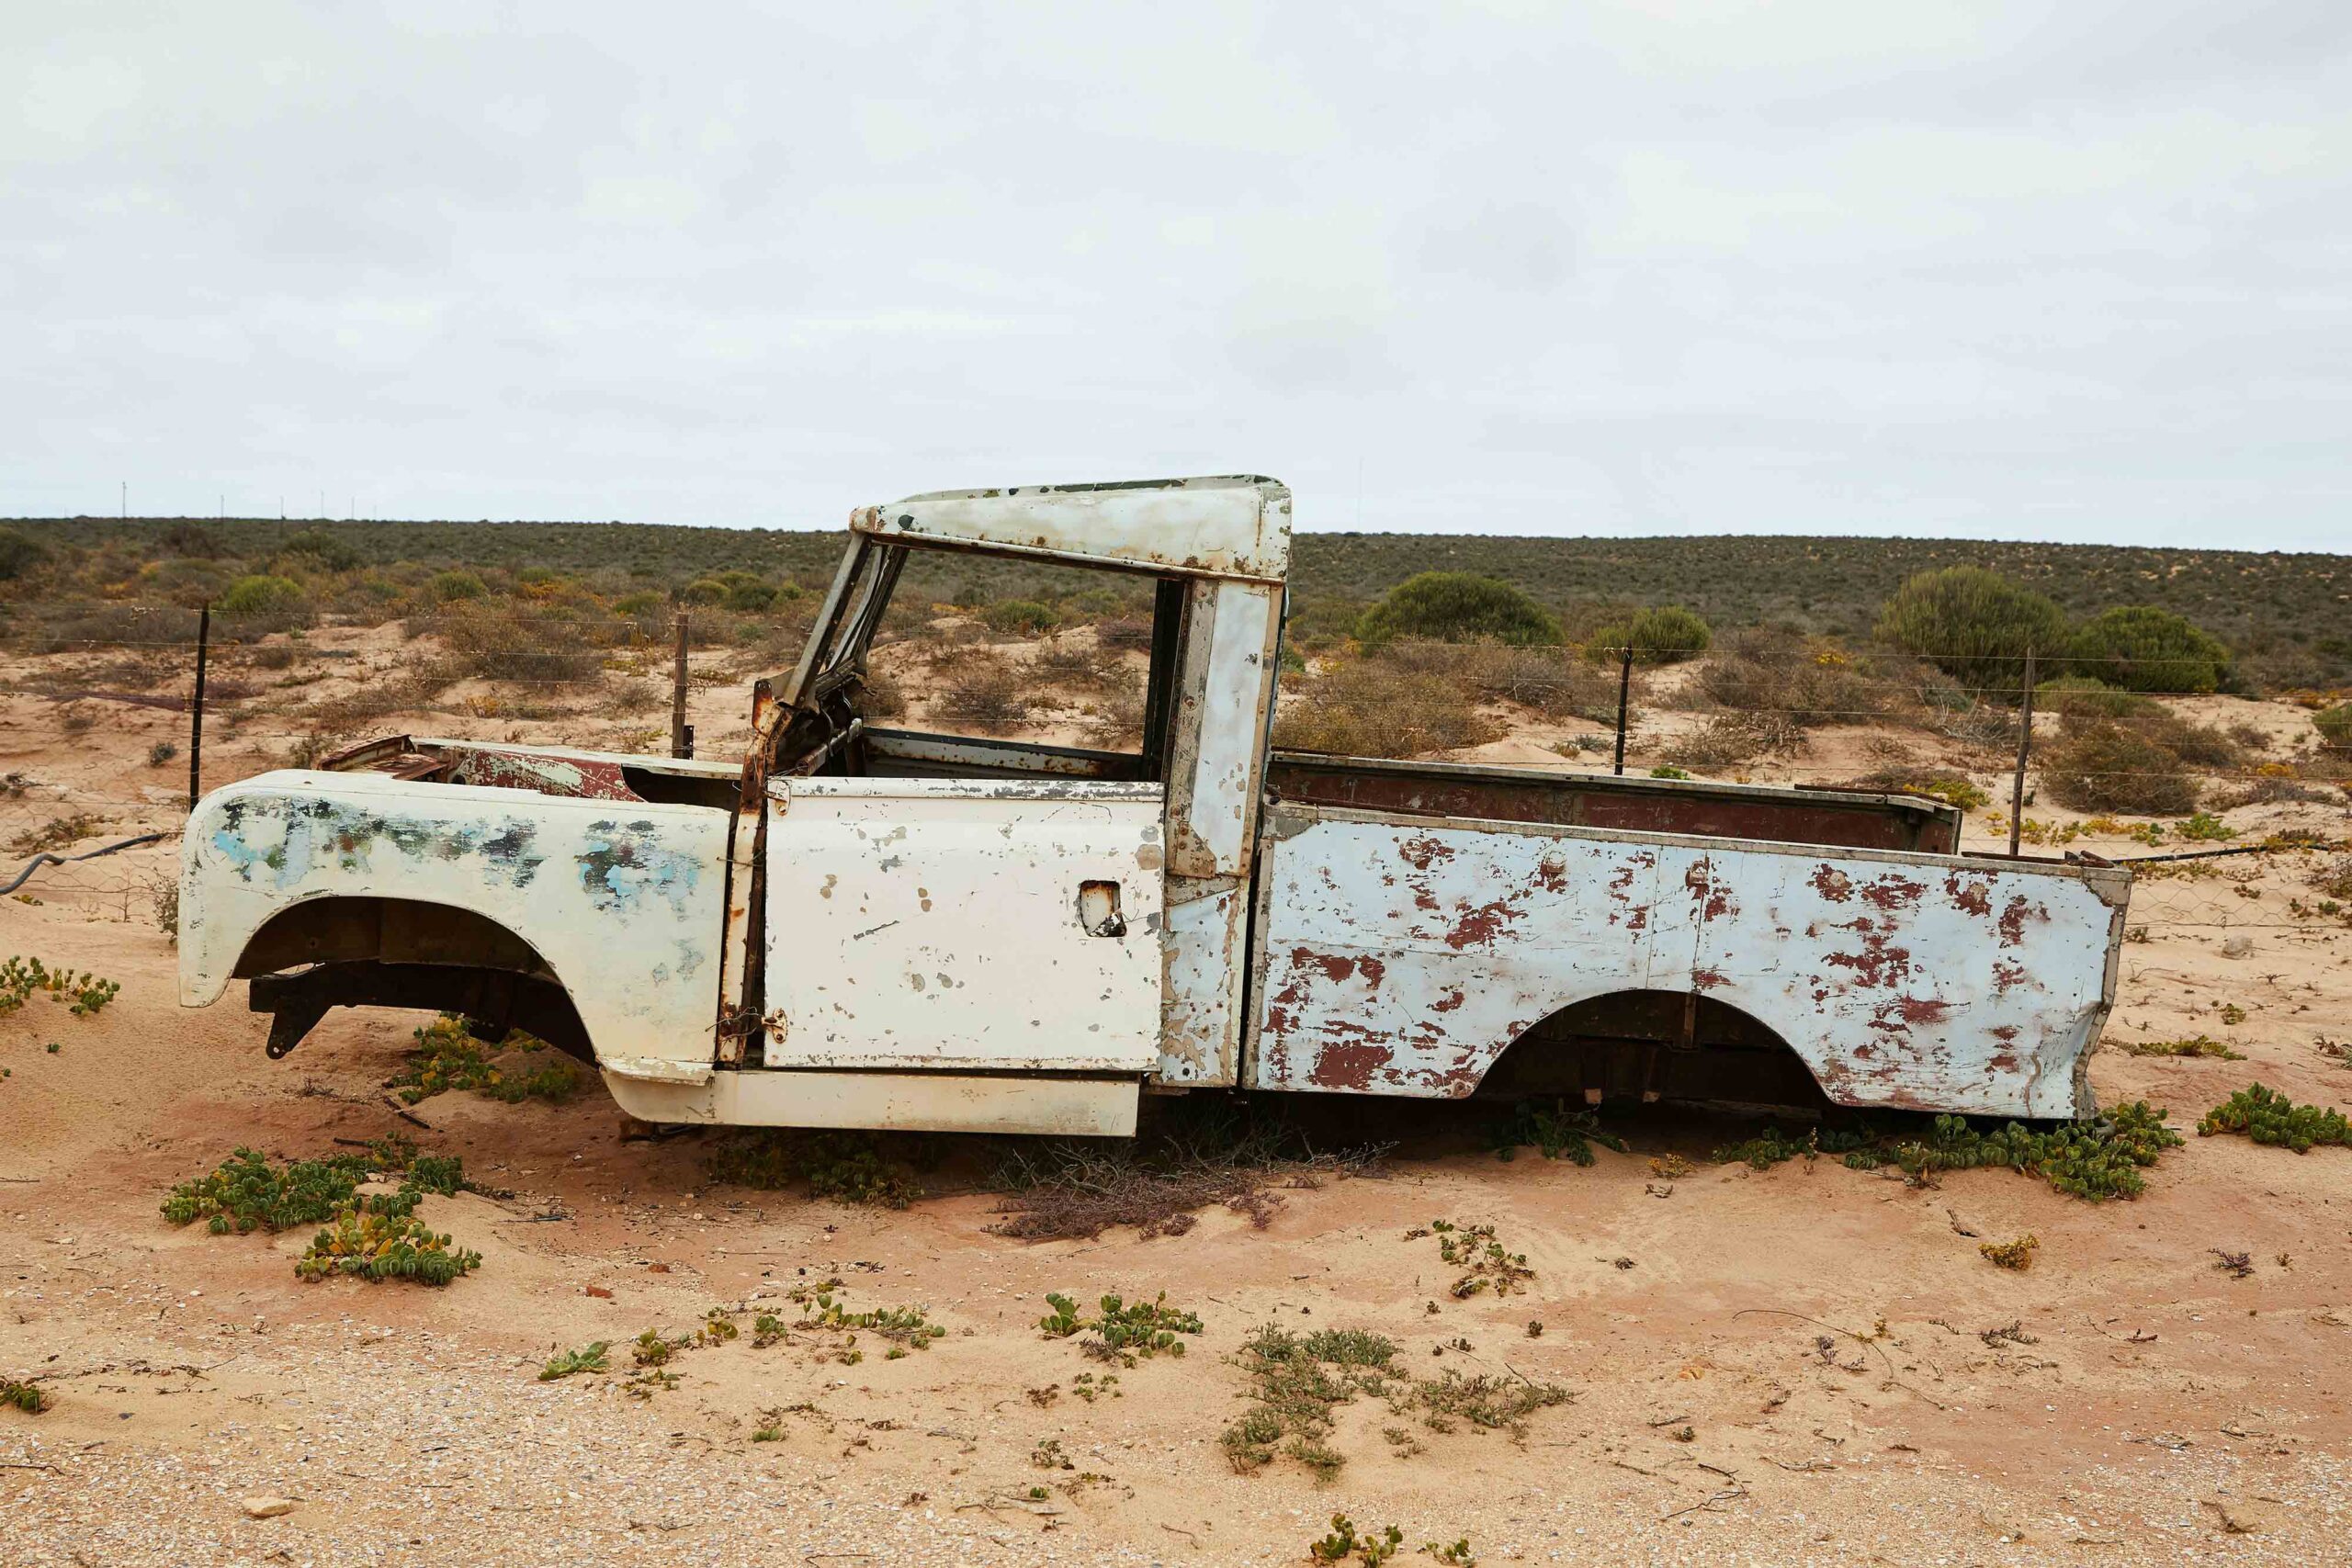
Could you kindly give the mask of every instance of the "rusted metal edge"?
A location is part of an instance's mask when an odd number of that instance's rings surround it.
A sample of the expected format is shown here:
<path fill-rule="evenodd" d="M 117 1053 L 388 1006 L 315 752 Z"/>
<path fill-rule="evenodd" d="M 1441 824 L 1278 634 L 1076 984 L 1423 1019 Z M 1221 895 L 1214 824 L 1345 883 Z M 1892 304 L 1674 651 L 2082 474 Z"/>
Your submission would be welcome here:
<path fill-rule="evenodd" d="M 1951 866 L 1984 857 L 1644 831 L 1624 830 L 1472 818 L 1419 817 L 1284 802 L 1278 812 L 1269 812 L 1267 836 L 1284 839 L 1322 821 L 1395 826 L 1401 821 L 1450 829 L 1636 844 L 1660 843 L 1704 852 L 1727 849 L 1814 860 L 1824 858 L 1906 865 Z M 2083 882 L 2096 890 L 2131 882 L 2125 866 L 2099 867 L 2036 861 L 2009 862 L 2004 857 L 1989 857 L 2005 866 L 2033 874 L 2057 876 Z"/>

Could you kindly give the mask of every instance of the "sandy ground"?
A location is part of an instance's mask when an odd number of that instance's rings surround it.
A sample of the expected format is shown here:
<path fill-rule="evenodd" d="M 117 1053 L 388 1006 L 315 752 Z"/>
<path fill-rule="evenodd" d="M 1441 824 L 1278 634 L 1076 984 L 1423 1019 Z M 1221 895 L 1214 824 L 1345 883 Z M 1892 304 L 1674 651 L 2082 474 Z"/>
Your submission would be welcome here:
<path fill-rule="evenodd" d="M 701 1139 L 630 1142 L 601 1092 L 560 1107 L 438 1096 L 408 1126 L 381 1098 L 416 1019 L 340 1012 L 283 1064 L 262 1056 L 263 1021 L 234 1007 L 181 1012 L 149 890 L 173 862 L 170 844 L 49 872 L 0 907 L 0 954 L 38 953 L 120 980 L 121 998 L 89 1020 L 38 998 L 0 1027 L 0 1376 L 39 1376 L 53 1409 L 0 1413 L 0 1563 L 1295 1563 L 1334 1512 L 1404 1529 L 1405 1550 L 1467 1536 L 1482 1562 L 2295 1562 L 2341 1561 L 2352 1517 L 2352 1151 L 2288 1152 L 2195 1136 L 2155 1168 L 2142 1200 L 2089 1206 L 2005 1172 L 1962 1172 L 1928 1190 L 1820 1160 L 1758 1172 L 1704 1162 L 1743 1123 L 1657 1107 L 1623 1119 L 1632 1148 L 1589 1168 L 1481 1153 L 1467 1120 L 1419 1118 L 1379 1175 L 1289 1190 L 1266 1229 L 1214 1209 L 1186 1235 L 1024 1245 L 987 1234 L 993 1201 L 951 1167 L 938 1193 L 899 1213 L 709 1184 Z M 2309 864 L 2290 855 L 2241 874 L 2143 886 L 2117 1013 L 2092 1075 L 2102 1100 L 2150 1098 L 2180 1125 L 2253 1078 L 2322 1103 L 2346 1100 L 2352 1075 L 2321 1045 L 2352 1036 L 2352 931 L 2287 912 Z M 243 1144 L 288 1157 L 403 1131 L 513 1196 L 428 1199 L 425 1217 L 486 1254 L 483 1269 L 446 1290 L 295 1280 L 303 1235 L 212 1237 L 158 1217 L 163 1191 Z M 1423 1451 L 1399 1457 L 1377 1401 L 1342 1406 L 1333 1444 L 1349 1461 L 1329 1485 L 1289 1461 L 1241 1477 L 1216 1448 L 1244 1385 L 1226 1357 L 1264 1323 L 1377 1329 L 1400 1342 L 1406 1365 L 1557 1381 L 1574 1399 L 1532 1417 L 1525 1436 L 1413 1428 Z M 30 780 L 0 811 L 9 831 L 76 809 L 106 819 L 90 842 L 173 822 L 186 764 L 146 760 L 185 720 L 159 708 L 86 701 L 95 722 L 71 735 L 22 660 L 1 672 L 0 771 Z M 629 1339 L 838 1275 L 854 1307 L 922 1303 L 950 1332 L 925 1353 L 842 1364 L 824 1334 L 685 1352 L 676 1386 L 639 1402 L 613 1375 L 537 1381 L 550 1348 Z M 277 761 L 313 705 L 379 679 L 403 657 L 396 636 L 332 633 L 320 665 L 223 676 L 257 692 L 209 750 L 211 783 Z M 1205 1321 L 1192 1355 L 1123 1370 L 1114 1397 L 1071 1393 L 1099 1365 L 1035 1330 L 1046 1291 L 1166 1292 Z M 604 694 L 556 710 L 437 713 L 376 726 L 608 744 L 665 725 Z M 1451 1301 L 1432 1239 L 1405 1234 L 1437 1218 L 1492 1222 L 1536 1270 L 1524 1295 Z M 2204 1032 L 2229 1040 L 2245 1062 L 2130 1057 L 2113 1045 Z M 741 716 L 717 654 L 695 702 L 707 755 Z M 2030 1272 L 1993 1269 L 1962 1230 L 2041 1241 Z M 2342 834 L 2342 812 L 2308 807 L 2245 812 L 2249 827 L 2287 813 Z M 290 1513 L 251 1519 L 243 1498 L 291 1499 Z M 1046 1438 L 1073 1458 L 1073 1472 L 1032 1462 Z M 2214 1248 L 2251 1255 L 2249 1279 L 2217 1269 Z M 1651 1162 L 1679 1153 L 1697 1168 L 1666 1179 Z M 1865 738 L 1832 731 L 1815 761 Z M 2025 1343 L 1980 1337 L 2015 1322 Z"/>

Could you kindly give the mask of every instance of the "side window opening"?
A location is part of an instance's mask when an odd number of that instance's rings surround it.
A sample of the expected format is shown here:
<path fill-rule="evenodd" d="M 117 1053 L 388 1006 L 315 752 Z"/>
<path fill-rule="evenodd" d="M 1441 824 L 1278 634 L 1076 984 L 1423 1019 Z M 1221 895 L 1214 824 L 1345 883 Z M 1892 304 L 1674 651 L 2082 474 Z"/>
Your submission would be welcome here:
<path fill-rule="evenodd" d="M 1182 581 L 1044 563 L 996 560 L 942 552 L 899 551 L 912 557 L 895 588 L 869 619 L 845 608 L 841 637 L 863 650 L 856 704 L 866 732 L 842 769 L 888 775 L 1000 774 L 1164 780 L 1168 722 L 1186 597 Z"/>

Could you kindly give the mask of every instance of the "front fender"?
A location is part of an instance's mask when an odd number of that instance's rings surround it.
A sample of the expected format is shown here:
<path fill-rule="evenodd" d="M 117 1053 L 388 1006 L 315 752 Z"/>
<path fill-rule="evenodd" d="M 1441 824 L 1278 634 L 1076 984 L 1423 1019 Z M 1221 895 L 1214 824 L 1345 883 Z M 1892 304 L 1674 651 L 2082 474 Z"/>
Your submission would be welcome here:
<path fill-rule="evenodd" d="M 221 997 L 248 942 L 270 918 L 308 901 L 347 897 L 395 898 L 466 909 L 499 923 L 535 949 L 571 998 L 601 1063 L 686 1077 L 709 1073 L 718 997 L 729 815 L 707 807 L 556 797 L 521 790 L 415 783 L 362 774 L 284 770 L 213 791 L 191 813 L 183 846 L 179 975 L 182 1005 L 206 1006 Z"/>

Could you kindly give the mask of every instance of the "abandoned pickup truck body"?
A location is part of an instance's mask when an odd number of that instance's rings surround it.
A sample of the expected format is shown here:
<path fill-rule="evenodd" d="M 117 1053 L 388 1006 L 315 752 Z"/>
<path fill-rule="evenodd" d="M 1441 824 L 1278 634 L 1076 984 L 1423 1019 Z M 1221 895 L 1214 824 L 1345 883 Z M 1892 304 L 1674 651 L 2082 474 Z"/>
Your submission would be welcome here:
<path fill-rule="evenodd" d="M 1834 1103 L 2039 1117 L 2087 1113 L 2086 1063 L 2110 1004 L 2130 874 L 2113 867 L 1961 854 L 1959 812 L 1923 798 L 1273 752 L 1269 744 L 1288 559 L 1290 494 L 1269 479 L 1232 479 L 933 494 L 854 513 L 847 553 L 795 671 L 753 692 L 754 738 L 738 765 L 396 736 L 355 748 L 319 769 L 265 773 L 206 796 L 189 821 L 183 859 L 182 1002 L 202 1007 L 243 976 L 282 1055 L 333 1006 L 439 1007 L 467 1014 L 488 1035 L 521 1027 L 595 1063 L 624 1109 L 653 1122 L 1115 1134 L 1132 1131 L 1139 1093 L 1219 1086 L 1456 1099 L 1478 1090 Z M 913 549 L 972 550 L 1142 575 L 1157 582 L 1141 744 L 1133 753 L 919 733 L 867 721 L 868 651 L 905 558 Z"/>

